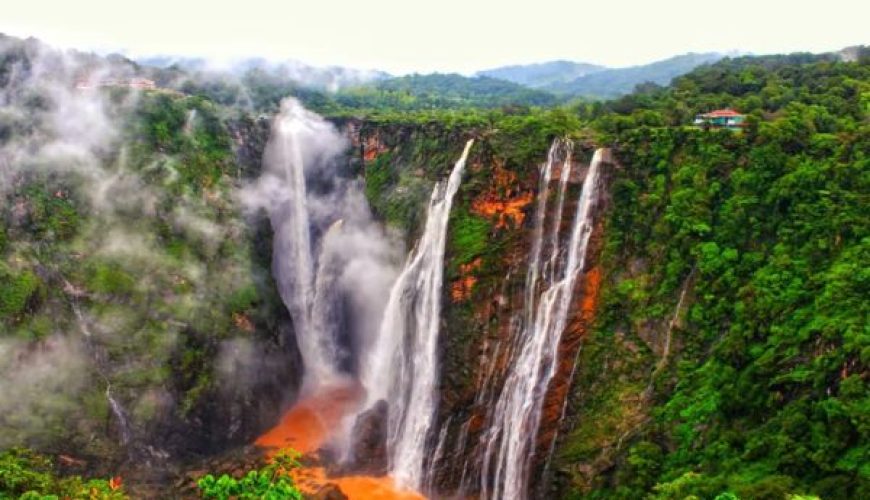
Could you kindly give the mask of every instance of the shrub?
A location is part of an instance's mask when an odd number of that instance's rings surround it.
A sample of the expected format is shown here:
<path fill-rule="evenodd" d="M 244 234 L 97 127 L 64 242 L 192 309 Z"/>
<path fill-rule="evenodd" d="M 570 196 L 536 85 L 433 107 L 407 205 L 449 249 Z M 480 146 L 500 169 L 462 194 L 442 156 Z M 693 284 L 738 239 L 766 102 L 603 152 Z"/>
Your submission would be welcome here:
<path fill-rule="evenodd" d="M 87 283 L 88 288 L 93 291 L 98 293 L 115 294 L 121 294 L 133 291 L 135 284 L 134 278 L 124 271 L 118 263 L 102 262 L 93 262 L 89 269 L 89 275 Z"/>
<path fill-rule="evenodd" d="M 4 269 L 0 266 L 0 318 L 16 316 L 23 312 L 28 303 L 38 290 L 40 283 L 40 279 L 28 269 L 16 274 Z"/>
<path fill-rule="evenodd" d="M 80 217 L 73 202 L 65 196 L 56 194 L 39 187 L 32 186 L 24 191 L 30 207 L 30 221 L 34 233 L 42 239 L 67 240 L 76 234 L 80 223 Z"/>
<path fill-rule="evenodd" d="M 197 481 L 202 497 L 208 499 L 226 500 L 230 499 L 249 500 L 261 499 L 272 500 L 302 500 L 302 493 L 294 484 L 288 474 L 291 469 L 300 466 L 297 461 L 298 453 L 291 451 L 279 453 L 271 463 L 260 469 L 249 471 L 242 479 L 236 479 L 224 474 L 217 478 L 210 474 L 205 475 Z"/>
<path fill-rule="evenodd" d="M 26 448 L 12 448 L 0 453 L 0 499 L 18 498 L 24 500 L 56 500 L 60 498 L 74 500 L 123 500 L 128 498 L 123 489 L 120 477 L 107 480 L 97 479 L 85 480 L 78 476 L 72 476 L 63 478 L 56 476 L 50 459 Z"/>
<path fill-rule="evenodd" d="M 466 210 L 455 210 L 450 224 L 451 228 L 451 246 L 453 254 L 451 265 L 459 266 L 467 263 L 483 253 L 487 248 L 487 241 L 490 229 L 490 224 L 487 220 L 472 214 Z"/>

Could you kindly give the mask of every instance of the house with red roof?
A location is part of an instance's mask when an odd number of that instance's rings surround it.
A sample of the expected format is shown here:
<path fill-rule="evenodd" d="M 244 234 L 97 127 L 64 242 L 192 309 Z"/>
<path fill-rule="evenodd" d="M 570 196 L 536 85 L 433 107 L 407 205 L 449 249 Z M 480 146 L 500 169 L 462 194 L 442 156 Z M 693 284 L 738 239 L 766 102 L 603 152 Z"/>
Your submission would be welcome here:
<path fill-rule="evenodd" d="M 746 116 L 730 108 L 725 108 L 712 111 L 707 113 L 696 115 L 694 122 L 695 126 L 735 129 L 741 129 L 745 124 L 745 120 Z"/>

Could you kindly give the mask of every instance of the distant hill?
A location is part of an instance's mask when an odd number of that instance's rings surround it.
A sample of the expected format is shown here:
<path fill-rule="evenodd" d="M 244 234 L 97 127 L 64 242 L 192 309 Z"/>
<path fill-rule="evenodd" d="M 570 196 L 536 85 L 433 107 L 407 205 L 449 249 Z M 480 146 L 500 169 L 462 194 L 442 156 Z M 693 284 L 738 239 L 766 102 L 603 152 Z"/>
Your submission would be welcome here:
<path fill-rule="evenodd" d="M 417 74 L 381 80 L 362 86 L 345 90 L 336 94 L 336 99 L 343 105 L 360 108 L 388 106 L 397 109 L 419 109 L 509 106 L 513 105 L 544 106 L 556 104 L 559 100 L 556 96 L 548 92 L 534 89 L 508 81 L 483 76 L 467 77 L 457 74 L 445 74 L 435 73 L 424 75 Z"/>
<path fill-rule="evenodd" d="M 607 69 L 582 76 L 569 82 L 547 85 L 541 89 L 564 95 L 603 98 L 611 98 L 630 93 L 640 83 L 651 82 L 661 85 L 666 85 L 674 78 L 682 75 L 701 65 L 713 63 L 725 57 L 722 53 L 689 53 L 648 64 L 623 68 Z"/>
<path fill-rule="evenodd" d="M 567 83 L 581 77 L 608 69 L 607 67 L 591 64 L 574 62 L 563 60 L 557 60 L 543 63 L 504 66 L 478 72 L 476 75 L 501 79 L 534 88 L 539 88 L 562 83 Z"/>

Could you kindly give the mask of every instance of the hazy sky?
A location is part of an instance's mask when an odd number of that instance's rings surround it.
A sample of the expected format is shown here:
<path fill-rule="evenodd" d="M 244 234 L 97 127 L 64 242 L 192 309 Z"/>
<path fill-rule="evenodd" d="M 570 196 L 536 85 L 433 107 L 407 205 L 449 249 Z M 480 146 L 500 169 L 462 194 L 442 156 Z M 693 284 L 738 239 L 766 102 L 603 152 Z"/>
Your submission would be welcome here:
<path fill-rule="evenodd" d="M 54 45 L 104 51 L 120 51 L 133 55 L 178 54 L 224 58 L 259 56 L 276 59 L 295 59 L 318 65 L 332 64 L 386 70 L 394 73 L 440 71 L 470 72 L 499 65 L 565 59 L 617 66 L 638 64 L 690 51 L 739 51 L 761 53 L 833 50 L 856 44 L 870 44 L 870 0 L 664 0 L 642 1 L 614 0 L 587 1 L 531 0 L 323 0 L 299 1 L 81 0 L 4 0 L 0 12 L 0 32 L 18 36 L 36 36 Z"/>

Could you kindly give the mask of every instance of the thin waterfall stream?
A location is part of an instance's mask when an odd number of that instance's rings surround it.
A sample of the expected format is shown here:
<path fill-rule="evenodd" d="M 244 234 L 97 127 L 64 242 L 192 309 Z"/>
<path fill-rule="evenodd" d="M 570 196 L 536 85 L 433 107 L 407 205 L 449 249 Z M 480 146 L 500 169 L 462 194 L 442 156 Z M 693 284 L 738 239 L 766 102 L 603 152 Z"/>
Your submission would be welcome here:
<path fill-rule="evenodd" d="M 593 208 L 599 196 L 601 166 L 604 150 L 596 150 L 584 180 L 567 246 L 561 250 L 558 237 L 559 220 L 552 220 L 553 229 L 549 236 L 550 249 L 543 248 L 544 226 L 547 214 L 548 188 L 552 174 L 554 152 L 551 147 L 550 158 L 541 173 L 541 188 L 535 214 L 532 246 L 525 288 L 525 317 L 517 334 L 508 373 L 491 413 L 489 426 L 485 434 L 486 445 L 483 454 L 480 490 L 482 498 L 527 498 L 532 464 L 543 402 L 550 382 L 555 373 L 559 342 L 565 329 L 576 282 L 586 263 L 586 253 L 593 226 Z M 569 147 L 561 172 L 559 193 L 555 213 L 561 218 L 571 154 Z M 549 250 L 549 258 L 542 260 L 542 253 Z"/>
<path fill-rule="evenodd" d="M 369 390 L 368 399 L 370 404 L 385 399 L 389 405 L 387 445 L 391 474 L 400 486 L 418 489 L 423 482 L 426 448 L 436 409 L 439 368 L 437 356 L 445 248 L 448 222 L 453 199 L 458 190 L 473 140 L 469 140 L 446 182 L 439 182 L 435 187 L 430 198 L 425 226 L 422 236 L 392 288 L 377 341 L 363 372 L 363 384 Z"/>

